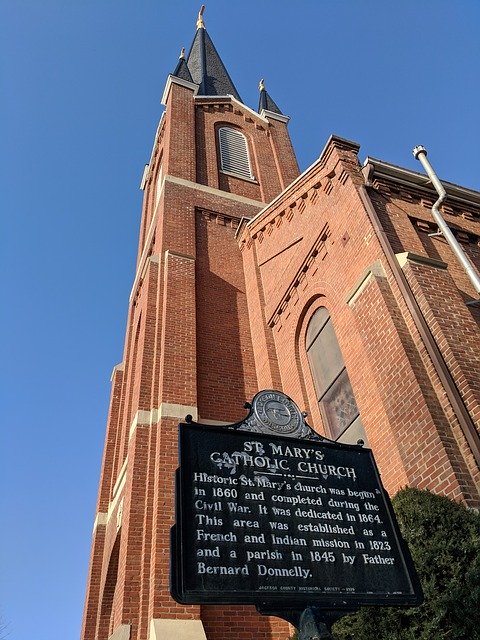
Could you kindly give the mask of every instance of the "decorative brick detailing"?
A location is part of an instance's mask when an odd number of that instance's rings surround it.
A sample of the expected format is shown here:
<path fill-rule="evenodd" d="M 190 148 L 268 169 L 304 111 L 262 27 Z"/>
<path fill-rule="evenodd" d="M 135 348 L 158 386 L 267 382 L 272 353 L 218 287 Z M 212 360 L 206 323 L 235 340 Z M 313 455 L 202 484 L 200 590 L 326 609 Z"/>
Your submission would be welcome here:
<path fill-rule="evenodd" d="M 328 253 L 326 242 L 331 234 L 328 225 L 325 225 L 318 236 L 295 274 L 294 278 L 281 298 L 272 314 L 268 320 L 269 327 L 272 327 L 279 323 L 280 316 L 288 307 L 291 300 L 295 300 L 298 296 L 297 291 L 298 287 L 301 287 L 309 271 L 314 275 L 318 267 L 318 263 L 324 260 Z M 282 283 L 283 288 L 286 283 Z"/>
<path fill-rule="evenodd" d="M 361 183 L 354 145 L 332 139 L 317 163 L 241 230 L 240 241 L 246 274 L 248 269 L 247 289 L 249 301 L 254 299 L 255 281 L 257 290 L 266 299 L 264 319 L 267 326 L 274 328 L 274 348 L 264 362 L 276 356 L 284 390 L 298 399 L 303 396 L 310 407 L 311 423 L 322 433 L 321 419 L 314 400 L 315 394 L 303 350 L 304 328 L 317 305 L 328 308 L 337 333 L 368 437 L 388 488 L 392 491 L 407 483 L 434 489 L 473 505 L 478 504 L 478 472 L 451 406 L 445 402 L 444 393 L 396 283 L 396 276 L 387 265 L 378 237 L 382 231 L 374 228 L 358 199 L 356 188 Z M 372 198 L 394 248 L 402 249 L 401 263 L 426 266 L 444 275 L 451 264 L 427 253 L 412 221 L 421 205 L 413 184 L 410 194 L 400 204 L 398 188 L 392 198 L 398 198 L 392 206 L 384 195 L 372 193 Z M 328 224 L 327 259 L 307 269 L 310 247 L 306 239 L 320 233 L 324 224 Z M 257 315 L 252 327 L 254 349 L 265 336 L 260 334 Z M 288 213 L 298 211 L 299 196 L 305 195 L 302 218 Z M 470 384 L 470 414 L 475 417 L 472 380 Z M 255 261 L 260 273 L 253 281 L 251 261 Z M 290 218 L 289 226 L 272 222 Z M 299 282 L 295 288 L 288 290 L 292 282 Z M 462 304 L 462 314 L 470 314 Z M 263 358 L 259 349 L 255 359 Z M 479 337 L 472 327 L 472 336 Z"/>

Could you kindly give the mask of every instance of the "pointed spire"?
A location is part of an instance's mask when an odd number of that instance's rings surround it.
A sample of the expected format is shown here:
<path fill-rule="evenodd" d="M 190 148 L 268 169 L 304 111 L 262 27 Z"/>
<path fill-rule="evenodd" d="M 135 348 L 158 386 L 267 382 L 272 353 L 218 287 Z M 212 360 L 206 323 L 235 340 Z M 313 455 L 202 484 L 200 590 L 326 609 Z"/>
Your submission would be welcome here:
<path fill-rule="evenodd" d="M 187 63 L 185 59 L 185 50 L 186 49 L 182 48 L 180 53 L 179 60 L 175 69 L 172 75 L 192 83 L 194 82 L 191 74 L 188 68 Z"/>
<path fill-rule="evenodd" d="M 205 27 L 203 15 L 206 6 L 202 5 L 197 18 L 197 30 L 191 47 L 187 57 L 186 64 L 193 80 L 193 82 L 199 85 L 198 95 L 215 96 L 221 96 L 232 95 L 241 102 L 241 99 Z"/>
<path fill-rule="evenodd" d="M 263 110 L 278 114 L 283 115 L 281 111 L 277 105 L 270 96 L 265 87 L 264 81 L 262 78 L 259 83 L 259 88 L 260 94 L 258 111 L 260 114 Z"/>

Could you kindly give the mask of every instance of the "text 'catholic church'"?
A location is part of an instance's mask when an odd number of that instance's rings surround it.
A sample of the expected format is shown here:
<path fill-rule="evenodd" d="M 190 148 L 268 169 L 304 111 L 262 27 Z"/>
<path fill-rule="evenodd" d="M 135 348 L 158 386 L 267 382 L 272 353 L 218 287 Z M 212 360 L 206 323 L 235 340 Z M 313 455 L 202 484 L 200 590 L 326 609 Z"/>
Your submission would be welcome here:
<path fill-rule="evenodd" d="M 174 520 L 174 474 L 178 463 L 177 428 L 189 413 L 196 422 L 216 425 L 240 420 L 245 414 L 244 405 L 261 389 L 282 390 L 308 413 L 308 423 L 318 434 L 350 444 L 362 438 L 373 451 L 385 486 L 391 495 L 405 485 L 431 489 L 473 507 L 480 507 L 480 309 L 474 275 L 480 266 L 480 193 L 444 182 L 447 198 L 441 213 L 450 230 L 442 231 L 431 210 L 438 196 L 427 176 L 371 158 L 359 164 L 357 143 L 331 136 L 317 161 L 300 175 L 287 128 L 288 121 L 261 83 L 258 113 L 243 103 L 206 30 L 200 14 L 191 49 L 168 78 L 163 97 L 165 107 L 143 179 L 144 200 L 135 277 L 131 294 L 123 362 L 115 367 L 94 530 L 81 640 L 286 640 L 291 633 L 284 620 L 259 615 L 253 606 L 179 605 L 169 592 L 170 530 Z M 465 269 L 447 238 L 449 233 L 472 269 Z"/>

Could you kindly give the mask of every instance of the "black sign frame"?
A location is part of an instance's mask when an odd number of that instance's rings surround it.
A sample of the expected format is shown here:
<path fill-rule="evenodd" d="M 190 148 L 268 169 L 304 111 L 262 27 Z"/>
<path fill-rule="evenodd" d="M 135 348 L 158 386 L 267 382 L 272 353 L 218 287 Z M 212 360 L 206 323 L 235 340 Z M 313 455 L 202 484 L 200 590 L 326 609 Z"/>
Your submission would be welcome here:
<path fill-rule="evenodd" d="M 232 430 L 227 428 L 190 423 L 179 425 L 179 455 L 180 465 L 176 473 L 176 522 L 171 531 L 171 582 L 170 586 L 172 597 L 181 604 L 253 604 L 262 609 L 278 609 L 288 603 L 289 608 L 300 609 L 312 606 L 327 610 L 351 611 L 363 605 L 413 606 L 421 603 L 423 599 L 421 587 L 408 549 L 401 535 L 389 497 L 381 483 L 380 476 L 371 450 L 357 445 L 346 445 L 326 440 L 316 441 Z M 340 588 L 323 585 L 323 590 L 317 586 L 299 591 L 298 581 L 289 589 L 265 590 L 265 586 L 249 578 L 254 588 L 225 588 L 225 580 L 219 580 L 217 589 L 211 587 L 212 581 L 209 577 L 195 578 L 195 544 L 192 545 L 195 515 L 192 493 L 195 474 L 213 474 L 211 460 L 205 460 L 205 451 L 222 452 L 228 442 L 237 444 L 231 446 L 237 453 L 245 450 L 245 443 L 259 442 L 265 451 L 318 451 L 318 460 L 324 456 L 337 462 L 343 458 L 358 461 L 355 467 L 331 465 L 332 469 L 355 469 L 369 479 L 368 488 L 376 491 L 375 500 L 384 521 L 383 525 L 390 545 L 395 548 L 395 571 L 388 573 L 389 565 L 379 565 L 378 575 L 389 575 L 389 579 L 408 586 L 393 591 L 367 588 L 359 591 L 357 586 L 351 593 L 345 585 Z M 216 474 L 228 478 L 232 471 L 220 467 Z M 371 575 L 376 576 L 376 567 L 362 567 L 365 573 L 369 570 Z M 232 576 L 227 583 L 234 584 L 243 581 Z M 376 554 L 372 551 L 368 558 L 384 558 L 380 553 Z M 336 476 L 335 481 L 339 487 L 344 480 Z M 352 581 L 362 582 L 351 572 Z M 290 568 L 293 579 L 299 575 Z M 377 511 L 372 511 L 372 518 L 376 516 Z M 350 536 L 348 545 L 355 540 Z M 220 526 L 214 530 L 226 530 Z M 304 571 L 309 571 L 307 562 Z M 369 514 L 362 514 L 368 520 Z M 329 525 L 332 532 L 335 525 Z M 331 511 L 337 514 L 343 511 Z M 370 523 L 366 522 L 366 531 Z"/>

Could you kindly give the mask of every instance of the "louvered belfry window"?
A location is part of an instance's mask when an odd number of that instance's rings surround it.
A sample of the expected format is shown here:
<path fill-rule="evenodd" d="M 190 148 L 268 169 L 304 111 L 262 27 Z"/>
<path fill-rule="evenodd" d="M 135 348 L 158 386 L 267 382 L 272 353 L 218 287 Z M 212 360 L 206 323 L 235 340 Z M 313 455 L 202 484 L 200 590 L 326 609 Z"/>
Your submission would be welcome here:
<path fill-rule="evenodd" d="M 246 137 L 239 130 L 225 127 L 219 128 L 219 139 L 221 166 L 221 170 L 226 172 L 235 174 L 244 178 L 250 179 L 254 179 L 251 168 L 248 150 L 248 145 Z"/>

